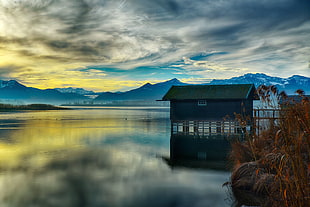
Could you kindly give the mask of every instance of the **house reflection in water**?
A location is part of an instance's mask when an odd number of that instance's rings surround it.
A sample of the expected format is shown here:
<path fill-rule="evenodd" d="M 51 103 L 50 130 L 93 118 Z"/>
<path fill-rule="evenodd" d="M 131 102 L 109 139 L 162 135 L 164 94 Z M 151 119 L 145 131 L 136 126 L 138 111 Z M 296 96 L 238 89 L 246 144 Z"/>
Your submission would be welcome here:
<path fill-rule="evenodd" d="M 181 160 L 202 161 L 226 161 L 230 148 L 230 142 L 235 139 L 242 139 L 246 130 L 251 130 L 251 125 L 253 117 L 253 100 L 258 100 L 254 84 L 238 84 L 236 85 L 198 85 L 172 86 L 162 99 L 164 101 L 170 101 L 171 138 L 170 143 L 170 162 L 176 162 Z M 241 126 L 239 121 L 235 120 L 235 114 L 239 114 L 248 120 L 245 125 Z"/>

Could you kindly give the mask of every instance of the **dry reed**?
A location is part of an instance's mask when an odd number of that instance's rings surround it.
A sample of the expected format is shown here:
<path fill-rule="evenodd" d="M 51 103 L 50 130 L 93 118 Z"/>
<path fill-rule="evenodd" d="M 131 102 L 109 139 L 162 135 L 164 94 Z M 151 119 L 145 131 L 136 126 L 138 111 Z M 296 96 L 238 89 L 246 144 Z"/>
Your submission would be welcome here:
<path fill-rule="evenodd" d="M 237 206 L 246 205 L 257 205 L 265 207 L 276 207 L 280 206 L 291 207 L 301 207 L 310 206 L 310 105 L 309 101 L 301 89 L 297 91 L 300 97 L 300 101 L 289 100 L 282 106 L 280 115 L 277 124 L 271 124 L 267 130 L 259 134 L 259 136 L 255 134 L 249 135 L 246 141 L 232 144 L 231 160 L 234 162 L 234 169 L 231 178 L 231 183 L 232 191 L 237 201 Z M 275 87 L 268 87 L 264 86 L 259 88 L 258 92 L 260 96 L 266 103 L 271 105 L 275 103 L 270 102 L 270 97 L 273 96 L 277 99 L 283 98 L 287 99 L 284 93 L 279 93 Z"/>

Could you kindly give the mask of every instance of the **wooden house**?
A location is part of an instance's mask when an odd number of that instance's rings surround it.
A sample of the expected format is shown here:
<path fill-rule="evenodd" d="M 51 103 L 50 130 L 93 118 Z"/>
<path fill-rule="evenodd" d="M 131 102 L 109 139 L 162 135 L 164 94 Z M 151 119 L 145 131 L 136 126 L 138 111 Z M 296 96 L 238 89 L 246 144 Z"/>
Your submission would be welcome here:
<path fill-rule="evenodd" d="M 230 134 L 239 133 L 240 131 L 239 123 L 235 119 L 237 113 L 249 121 L 253 118 L 253 100 L 259 100 L 257 95 L 255 86 L 252 84 L 236 84 L 234 85 L 198 85 L 176 86 L 172 86 L 170 89 L 162 99 L 165 101 L 170 101 L 170 117 L 172 124 L 172 131 L 174 134 L 181 133 L 192 135 L 196 134 L 203 136 Z"/>
<path fill-rule="evenodd" d="M 188 159 L 213 160 L 221 160 L 225 159 L 229 151 L 230 143 L 229 139 L 233 137 L 240 137 L 246 129 L 250 130 L 253 117 L 253 100 L 259 100 L 257 95 L 255 86 L 252 84 L 237 84 L 233 85 L 198 85 L 172 86 L 162 99 L 164 101 L 170 101 L 171 136 L 170 145 L 170 154 L 171 159 L 185 158 Z M 243 126 L 236 118 L 236 113 L 248 120 Z"/>

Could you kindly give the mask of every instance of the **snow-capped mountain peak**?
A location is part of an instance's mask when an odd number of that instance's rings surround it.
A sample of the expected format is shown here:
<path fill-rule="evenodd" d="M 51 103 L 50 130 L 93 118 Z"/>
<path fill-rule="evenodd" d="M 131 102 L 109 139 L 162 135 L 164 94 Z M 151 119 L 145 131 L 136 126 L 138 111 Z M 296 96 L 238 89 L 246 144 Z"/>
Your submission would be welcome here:
<path fill-rule="evenodd" d="M 0 80 L 0 88 L 10 87 L 8 88 L 17 87 L 26 87 L 24 86 L 16 81 L 17 80 L 12 80 L 6 81 Z"/>
<path fill-rule="evenodd" d="M 54 89 L 62 93 L 74 93 L 82 95 L 85 95 L 94 94 L 95 92 L 83 89 L 84 88 L 77 88 L 70 87 L 66 88 L 56 88 Z"/>
<path fill-rule="evenodd" d="M 294 94 L 297 89 L 303 89 L 306 93 L 310 93 L 310 78 L 298 75 L 295 75 L 288 78 L 284 78 L 268 76 L 268 75 L 260 73 L 252 74 L 253 73 L 249 73 L 242 76 L 230 78 L 231 79 L 216 79 L 211 81 L 210 84 L 214 85 L 223 84 L 246 84 L 251 83 L 255 84 L 256 87 L 260 85 L 275 85 L 280 91 L 284 91 L 289 94 Z"/>

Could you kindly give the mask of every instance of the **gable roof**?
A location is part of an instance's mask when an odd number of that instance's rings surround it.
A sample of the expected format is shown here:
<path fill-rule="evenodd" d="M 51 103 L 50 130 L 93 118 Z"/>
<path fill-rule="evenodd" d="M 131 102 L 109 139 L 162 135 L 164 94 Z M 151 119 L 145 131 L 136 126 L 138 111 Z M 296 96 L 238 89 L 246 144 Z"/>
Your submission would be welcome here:
<path fill-rule="evenodd" d="M 258 98 L 254 84 L 232 84 L 230 85 L 196 85 L 176 86 L 172 86 L 162 99 L 163 101 L 174 100 L 189 100 L 204 99 L 208 100 L 223 99 L 247 99 L 258 100 Z"/>

